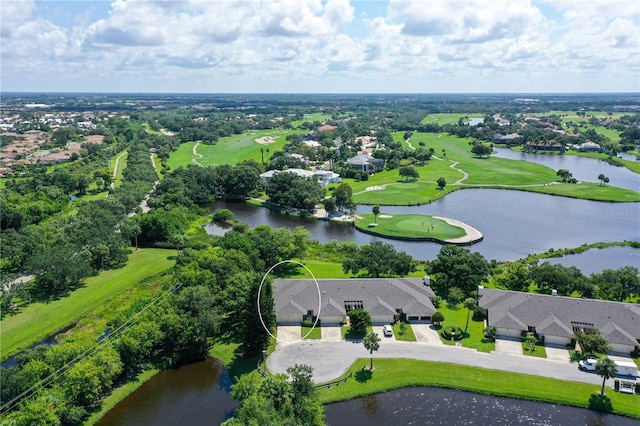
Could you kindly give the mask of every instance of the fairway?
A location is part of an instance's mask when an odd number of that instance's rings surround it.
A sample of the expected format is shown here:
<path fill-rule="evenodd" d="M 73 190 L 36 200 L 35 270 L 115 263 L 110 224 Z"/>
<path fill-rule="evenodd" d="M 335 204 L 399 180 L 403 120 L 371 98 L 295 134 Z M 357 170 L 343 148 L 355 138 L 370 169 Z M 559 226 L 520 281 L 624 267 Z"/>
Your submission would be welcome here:
<path fill-rule="evenodd" d="M 172 152 L 167 162 L 168 166 L 172 169 L 180 167 L 185 167 L 190 164 L 196 164 L 204 167 L 221 165 L 225 164 L 234 165 L 245 160 L 252 160 L 262 162 L 263 156 L 266 164 L 274 151 L 282 150 L 286 142 L 286 136 L 290 134 L 303 133 L 299 130 L 291 130 L 275 129 L 246 132 L 240 135 L 234 135 L 222 138 L 214 145 L 207 145 L 197 142 L 189 142 L 181 144 L 177 150 Z M 257 141 L 266 141 L 268 137 L 270 143 L 262 144 Z"/>
<path fill-rule="evenodd" d="M 470 139 L 441 134 L 421 133 L 413 133 L 409 142 L 416 148 L 420 142 L 425 142 L 425 149 L 434 149 L 434 156 L 423 166 L 414 166 L 420 175 L 417 181 L 407 182 L 402 180 L 397 170 L 385 171 L 371 175 L 367 181 L 343 180 L 352 186 L 355 202 L 359 204 L 402 205 L 410 205 L 425 204 L 440 198 L 452 191 L 463 188 L 488 188 L 521 190 L 600 201 L 631 202 L 640 201 L 640 193 L 631 190 L 609 186 L 604 187 L 594 183 L 585 182 L 578 184 L 560 184 L 555 170 L 548 167 L 528 162 L 499 158 L 477 158 L 471 152 Z M 439 177 L 444 177 L 447 183 L 443 191 L 438 188 L 436 182 Z M 402 132 L 394 132 L 394 141 L 402 137 Z M 411 150 L 407 143 L 402 142 L 406 149 Z"/>
<path fill-rule="evenodd" d="M 176 254 L 176 250 L 156 249 L 140 249 L 131 254 L 125 267 L 119 269 L 106 271 L 97 276 L 88 278 L 84 286 L 74 291 L 67 297 L 45 303 L 33 303 L 22 309 L 15 316 L 7 316 L 0 322 L 1 330 L 1 336 L 0 359 L 5 359 L 21 351 L 42 339 L 75 322 L 95 308 L 104 303 L 115 295 L 129 288 L 138 282 L 146 278 L 157 274 L 173 266 L 174 262 L 170 257 Z"/>
<path fill-rule="evenodd" d="M 381 213 L 377 218 L 377 223 L 374 227 L 374 214 L 365 214 L 360 216 L 355 222 L 356 228 L 365 232 L 392 238 L 402 239 L 433 240 L 444 242 L 449 239 L 462 237 L 466 235 L 465 231 L 462 227 L 452 226 L 443 220 L 427 215 L 415 215 L 411 214 L 395 215 L 392 216 Z"/>
<path fill-rule="evenodd" d="M 437 113 L 433 114 L 429 114 L 421 120 L 421 124 L 428 124 L 432 123 L 440 125 L 449 124 L 457 124 L 460 118 L 462 117 L 464 121 L 468 121 L 469 118 L 483 118 L 485 114 L 479 113 L 462 113 L 464 114 L 456 113 Z"/>

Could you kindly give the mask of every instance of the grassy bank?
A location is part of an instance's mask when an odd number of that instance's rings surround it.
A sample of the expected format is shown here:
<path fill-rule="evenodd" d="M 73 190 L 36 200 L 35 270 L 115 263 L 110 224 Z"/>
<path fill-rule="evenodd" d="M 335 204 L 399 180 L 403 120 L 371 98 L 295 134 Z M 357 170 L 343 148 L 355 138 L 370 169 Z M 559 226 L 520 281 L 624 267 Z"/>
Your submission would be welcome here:
<path fill-rule="evenodd" d="M 459 227 L 453 226 L 444 221 L 427 215 L 407 214 L 389 215 L 381 214 L 375 219 L 373 214 L 362 214 L 355 222 L 356 228 L 378 235 L 391 238 L 412 239 L 430 239 L 444 242 L 444 240 L 466 236 L 465 230 Z"/>
<path fill-rule="evenodd" d="M 458 389 L 477 393 L 567 405 L 585 408 L 591 408 L 599 402 L 596 394 L 600 386 L 494 370 L 443 363 L 402 359 L 374 359 L 374 372 L 368 370 L 370 360 L 362 358 L 356 361 L 345 374 L 353 373 L 353 377 L 345 383 L 329 388 L 320 389 L 319 393 L 322 403 L 328 403 L 341 401 L 409 386 L 431 386 Z M 606 394 L 612 408 L 612 412 L 640 419 L 640 406 L 637 396 L 617 393 L 608 387 Z"/>
<path fill-rule="evenodd" d="M 20 309 L 16 314 L 4 318 L 0 323 L 2 330 L 2 343 L 0 359 L 5 359 L 23 350 L 42 339 L 75 322 L 116 295 L 130 288 L 145 278 L 152 276 L 164 271 L 173 265 L 174 261 L 169 258 L 175 254 L 175 250 L 153 249 L 140 249 L 130 255 L 127 264 L 123 268 L 106 271 L 97 276 L 88 278 L 84 286 L 72 292 L 69 296 L 48 302 L 37 302 Z"/>

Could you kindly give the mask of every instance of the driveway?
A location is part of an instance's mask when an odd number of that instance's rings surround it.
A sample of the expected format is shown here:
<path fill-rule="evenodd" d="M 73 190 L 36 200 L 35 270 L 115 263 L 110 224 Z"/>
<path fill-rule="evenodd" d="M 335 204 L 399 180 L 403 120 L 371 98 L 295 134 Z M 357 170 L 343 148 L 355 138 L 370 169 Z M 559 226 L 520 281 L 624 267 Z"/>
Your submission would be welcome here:
<path fill-rule="evenodd" d="M 278 340 L 276 346 L 276 348 L 298 341 L 301 337 L 301 326 L 277 326 L 277 336 Z"/>
<path fill-rule="evenodd" d="M 380 342 L 383 343 L 385 342 L 396 341 L 395 334 L 393 334 L 390 336 L 385 336 L 383 330 L 383 326 L 372 326 L 373 332 L 377 333 L 381 340 Z"/>
<path fill-rule="evenodd" d="M 569 353 L 566 347 L 562 346 L 545 346 L 545 350 L 547 355 L 547 359 L 549 360 L 561 362 L 568 363 L 570 362 L 570 358 Z"/>
<path fill-rule="evenodd" d="M 340 326 L 321 326 L 321 342 L 338 342 L 342 341 L 341 330 Z"/>
<path fill-rule="evenodd" d="M 496 351 L 497 353 L 510 355 L 513 356 L 524 356 L 522 349 L 522 345 L 520 340 L 513 340 L 501 338 L 497 338 L 495 343 Z"/>
<path fill-rule="evenodd" d="M 498 352 L 484 353 L 471 350 L 462 350 L 454 346 L 436 346 L 413 342 L 390 341 L 382 345 L 378 351 L 373 354 L 373 358 L 403 358 L 453 363 L 497 370 L 508 371 L 544 377 L 552 377 L 564 380 L 600 385 L 602 381 L 599 376 L 582 372 L 574 365 L 567 363 L 551 362 L 546 359 L 512 355 Z M 296 343 L 283 345 L 268 357 L 267 361 L 269 370 L 274 373 L 286 373 L 286 369 L 296 364 L 307 364 L 313 368 L 313 378 L 316 383 L 331 381 L 339 377 L 359 358 L 371 358 L 361 342 L 346 342 L 326 343 L 318 341 L 304 341 Z M 609 379 L 607 384 L 612 386 L 613 380 Z"/>
<path fill-rule="evenodd" d="M 433 324 L 411 324 L 411 327 L 418 342 L 425 343 L 431 345 L 440 346 L 444 346 L 438 334 L 438 331 L 433 329 Z"/>

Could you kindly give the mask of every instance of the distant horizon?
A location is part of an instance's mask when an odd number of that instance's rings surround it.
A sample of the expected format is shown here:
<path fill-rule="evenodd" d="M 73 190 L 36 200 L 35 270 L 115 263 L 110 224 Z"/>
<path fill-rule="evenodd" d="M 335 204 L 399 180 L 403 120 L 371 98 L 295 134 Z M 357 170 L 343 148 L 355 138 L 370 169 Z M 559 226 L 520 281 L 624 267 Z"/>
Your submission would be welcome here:
<path fill-rule="evenodd" d="M 0 91 L 0 94 L 45 94 L 60 95 L 64 94 L 83 95 L 95 94 L 104 95 L 126 95 L 130 94 L 153 95 L 236 95 L 240 96 L 253 95 L 387 95 L 424 95 L 428 96 L 451 95 L 472 95 L 476 96 L 489 95 L 513 96 L 518 95 L 556 96 L 560 95 L 628 95 L 640 97 L 640 92 L 530 92 L 176 92 L 148 91 L 114 91 L 110 92 L 104 91 Z"/>
<path fill-rule="evenodd" d="M 275 0 L 245 1 L 219 0 L 141 1 L 109 0 L 1 0 L 1 88 L 12 93 L 84 93 L 269 94 L 499 94 L 640 93 L 640 3 L 636 0 L 496 0 L 489 2 L 478 0 Z"/>

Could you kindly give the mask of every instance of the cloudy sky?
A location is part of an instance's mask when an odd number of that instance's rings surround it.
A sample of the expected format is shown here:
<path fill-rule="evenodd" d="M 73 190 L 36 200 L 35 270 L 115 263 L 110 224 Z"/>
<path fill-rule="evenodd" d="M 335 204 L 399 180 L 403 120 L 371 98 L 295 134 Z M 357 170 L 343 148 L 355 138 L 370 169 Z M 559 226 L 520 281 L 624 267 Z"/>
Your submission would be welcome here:
<path fill-rule="evenodd" d="M 573 92 L 640 92 L 640 2 L 636 0 L 406 0 L 365 1 L 361 0 L 129 1 L 60 1 L 0 0 L 1 91 L 257 93 L 261 92 L 346 93 Z"/>

